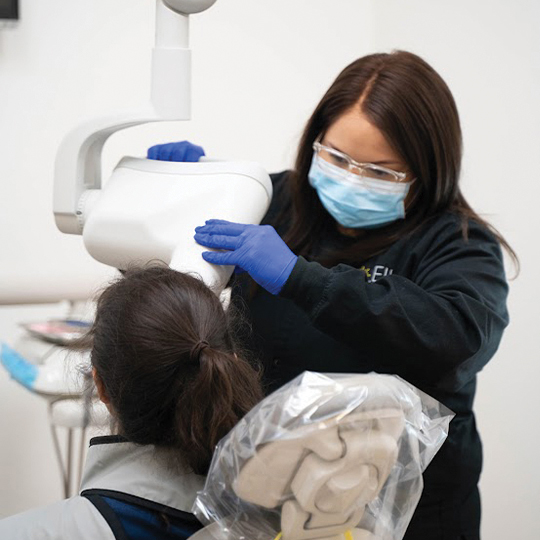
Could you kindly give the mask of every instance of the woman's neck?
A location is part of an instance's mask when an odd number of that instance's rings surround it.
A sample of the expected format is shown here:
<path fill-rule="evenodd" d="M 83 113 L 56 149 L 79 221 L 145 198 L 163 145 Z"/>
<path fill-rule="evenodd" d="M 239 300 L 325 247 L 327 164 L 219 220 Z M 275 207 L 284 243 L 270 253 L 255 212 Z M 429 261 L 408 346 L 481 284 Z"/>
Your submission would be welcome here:
<path fill-rule="evenodd" d="M 336 223 L 336 227 L 339 233 L 343 235 L 352 238 L 357 238 L 364 235 L 366 230 L 360 229 L 348 228 L 343 226 L 338 223 Z"/>

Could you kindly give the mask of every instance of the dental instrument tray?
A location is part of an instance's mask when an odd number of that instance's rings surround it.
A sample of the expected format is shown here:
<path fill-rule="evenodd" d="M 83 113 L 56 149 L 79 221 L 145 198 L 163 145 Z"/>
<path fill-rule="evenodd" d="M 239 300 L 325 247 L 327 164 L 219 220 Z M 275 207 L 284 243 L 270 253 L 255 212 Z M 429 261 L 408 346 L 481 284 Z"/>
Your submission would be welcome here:
<path fill-rule="evenodd" d="M 84 335 L 90 328 L 92 322 L 76 319 L 68 318 L 66 319 L 53 319 L 39 322 L 23 323 L 20 324 L 29 334 L 44 341 L 60 345 L 68 345 Z"/>

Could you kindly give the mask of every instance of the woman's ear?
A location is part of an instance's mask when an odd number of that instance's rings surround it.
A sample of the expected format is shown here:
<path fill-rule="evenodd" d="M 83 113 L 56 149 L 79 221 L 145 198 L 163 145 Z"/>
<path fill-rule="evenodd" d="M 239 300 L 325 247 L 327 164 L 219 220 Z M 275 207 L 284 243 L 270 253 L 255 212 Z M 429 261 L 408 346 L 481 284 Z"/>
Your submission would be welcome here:
<path fill-rule="evenodd" d="M 95 367 L 92 367 L 92 374 L 94 382 L 95 383 L 99 399 L 110 409 L 110 399 L 106 392 L 104 385 Z"/>

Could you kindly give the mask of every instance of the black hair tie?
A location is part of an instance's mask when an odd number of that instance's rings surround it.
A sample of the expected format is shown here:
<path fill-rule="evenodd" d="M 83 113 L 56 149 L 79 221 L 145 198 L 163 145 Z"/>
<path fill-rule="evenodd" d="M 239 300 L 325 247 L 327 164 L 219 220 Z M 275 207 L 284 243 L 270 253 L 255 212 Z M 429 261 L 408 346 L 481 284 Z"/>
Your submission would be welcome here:
<path fill-rule="evenodd" d="M 208 342 L 204 340 L 200 340 L 197 344 L 194 345 L 190 352 L 190 359 L 193 361 L 200 361 L 200 356 L 203 351 L 208 348 L 210 348 L 210 346 Z"/>

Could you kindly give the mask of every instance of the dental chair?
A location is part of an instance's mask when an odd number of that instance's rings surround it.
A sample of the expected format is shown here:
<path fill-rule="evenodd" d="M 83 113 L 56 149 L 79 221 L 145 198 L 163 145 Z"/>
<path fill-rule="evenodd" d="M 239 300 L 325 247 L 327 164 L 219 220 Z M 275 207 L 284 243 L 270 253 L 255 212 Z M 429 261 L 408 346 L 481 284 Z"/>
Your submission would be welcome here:
<path fill-rule="evenodd" d="M 378 374 L 358 375 L 321 374 L 306 372 L 268 397 L 242 420 L 218 445 L 204 489 L 197 498 L 193 511 L 207 526 L 193 536 L 191 540 L 400 540 L 404 535 L 422 491 L 422 473 L 445 440 L 453 413 L 398 377 Z"/>

